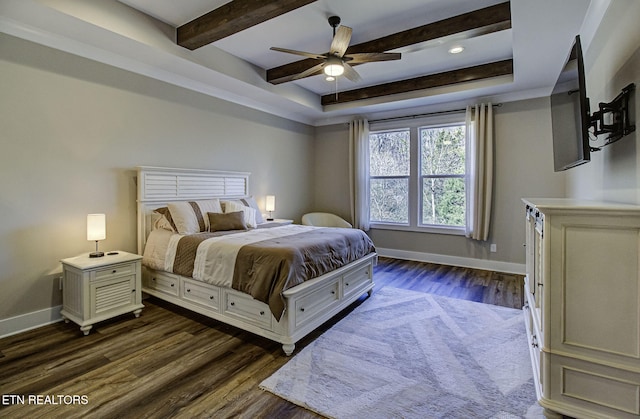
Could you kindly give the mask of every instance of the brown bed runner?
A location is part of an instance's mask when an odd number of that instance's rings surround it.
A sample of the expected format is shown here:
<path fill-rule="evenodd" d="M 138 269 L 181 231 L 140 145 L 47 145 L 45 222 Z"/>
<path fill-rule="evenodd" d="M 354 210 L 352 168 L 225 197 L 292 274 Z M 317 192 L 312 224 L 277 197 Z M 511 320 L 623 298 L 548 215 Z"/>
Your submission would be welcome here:
<path fill-rule="evenodd" d="M 302 233 L 266 240 L 243 246 L 237 255 L 233 278 L 233 288 L 250 295 L 254 298 L 268 304 L 275 318 L 279 321 L 284 311 L 284 300 L 282 292 L 307 280 L 323 275 L 375 251 L 373 243 L 365 233 L 358 229 L 332 228 L 321 228 Z"/>

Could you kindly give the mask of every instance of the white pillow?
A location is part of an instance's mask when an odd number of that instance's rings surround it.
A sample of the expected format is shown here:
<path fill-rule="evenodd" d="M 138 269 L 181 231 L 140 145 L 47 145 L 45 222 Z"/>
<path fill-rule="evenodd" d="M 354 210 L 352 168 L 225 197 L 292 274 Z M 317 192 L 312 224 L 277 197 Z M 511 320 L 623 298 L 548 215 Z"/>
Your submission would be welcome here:
<path fill-rule="evenodd" d="M 260 211 L 260 209 L 255 200 L 251 195 L 250 197 L 244 198 L 240 200 L 240 202 L 247 206 L 255 209 L 256 211 L 256 223 L 259 224 L 264 223 L 265 221 Z"/>
<path fill-rule="evenodd" d="M 211 200 L 190 201 L 172 202 L 167 205 L 171 214 L 172 219 L 177 229 L 179 234 L 192 234 L 209 230 L 209 220 L 206 214 L 209 212 L 216 213 L 222 213 L 222 209 L 218 198 Z"/>
<path fill-rule="evenodd" d="M 253 208 L 244 205 L 238 201 L 221 201 L 224 205 L 224 212 L 227 213 L 242 211 L 244 212 L 244 220 L 246 224 L 249 228 L 257 228 L 256 215 L 256 210 Z"/>

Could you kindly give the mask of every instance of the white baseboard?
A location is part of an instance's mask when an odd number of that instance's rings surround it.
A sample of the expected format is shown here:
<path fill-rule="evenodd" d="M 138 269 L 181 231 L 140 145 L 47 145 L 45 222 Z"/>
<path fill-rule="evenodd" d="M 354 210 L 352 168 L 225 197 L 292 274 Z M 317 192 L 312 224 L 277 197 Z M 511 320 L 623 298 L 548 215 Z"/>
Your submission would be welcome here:
<path fill-rule="evenodd" d="M 461 257 L 419 252 L 382 248 L 376 248 L 376 252 L 381 256 L 386 257 L 447 265 L 486 270 L 523 275 L 525 274 L 525 265 L 523 264 L 480 259 Z"/>
<path fill-rule="evenodd" d="M 60 313 L 62 306 L 53 307 L 9 318 L 0 320 L 0 338 L 6 337 L 20 333 L 43 326 L 57 322 L 62 320 Z"/>

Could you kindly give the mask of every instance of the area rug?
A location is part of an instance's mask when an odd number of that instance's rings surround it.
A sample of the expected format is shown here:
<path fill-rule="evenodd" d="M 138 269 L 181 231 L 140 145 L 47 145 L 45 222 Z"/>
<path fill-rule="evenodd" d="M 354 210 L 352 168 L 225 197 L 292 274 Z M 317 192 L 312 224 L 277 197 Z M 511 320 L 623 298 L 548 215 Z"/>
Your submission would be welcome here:
<path fill-rule="evenodd" d="M 275 373 L 261 383 L 260 387 L 298 405 L 327 417 L 343 418 L 541 418 L 542 412 L 535 399 L 535 392 L 522 312 L 518 310 L 389 287 L 384 287 L 334 326 L 303 349 Z"/>

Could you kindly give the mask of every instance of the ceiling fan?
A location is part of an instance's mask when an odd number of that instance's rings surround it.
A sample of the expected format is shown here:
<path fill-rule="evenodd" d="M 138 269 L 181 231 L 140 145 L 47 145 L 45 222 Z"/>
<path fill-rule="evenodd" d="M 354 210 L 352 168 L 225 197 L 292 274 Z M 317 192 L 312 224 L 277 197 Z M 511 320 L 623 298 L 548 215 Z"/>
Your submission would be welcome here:
<path fill-rule="evenodd" d="M 348 79 L 354 82 L 361 80 L 361 76 L 354 70 L 351 64 L 357 64 L 371 62 L 397 60 L 401 59 L 401 53 L 385 53 L 381 52 L 345 54 L 350 42 L 352 31 L 351 27 L 343 26 L 339 26 L 341 21 L 340 17 L 336 16 L 330 16 L 328 21 L 333 30 L 333 38 L 329 52 L 324 54 L 318 54 L 276 47 L 272 47 L 269 49 L 286 53 L 293 54 L 315 59 L 323 60 L 322 63 L 315 65 L 293 77 L 293 80 L 304 78 L 322 70 L 329 80 L 333 80 L 338 76 L 343 75 Z"/>

